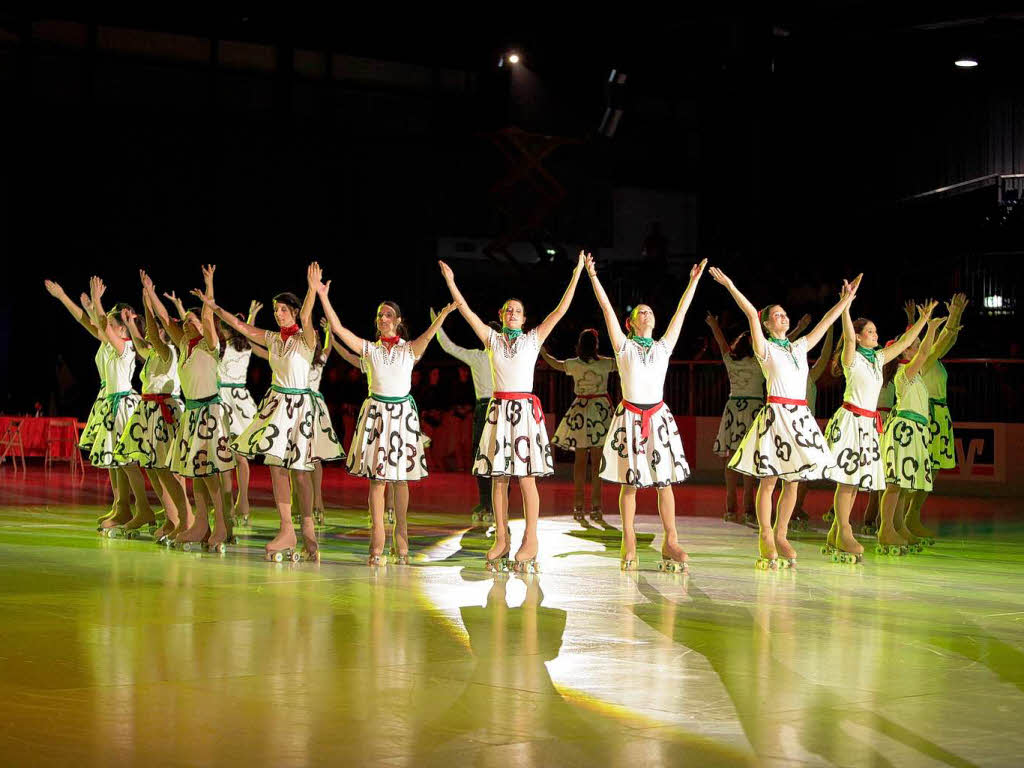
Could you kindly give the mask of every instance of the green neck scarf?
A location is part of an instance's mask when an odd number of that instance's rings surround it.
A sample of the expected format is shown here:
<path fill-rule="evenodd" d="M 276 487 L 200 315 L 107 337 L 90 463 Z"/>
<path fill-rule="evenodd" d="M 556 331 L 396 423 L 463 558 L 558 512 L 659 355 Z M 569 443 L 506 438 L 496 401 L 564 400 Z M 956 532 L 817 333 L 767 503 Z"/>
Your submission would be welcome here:
<path fill-rule="evenodd" d="M 642 347 L 646 350 L 650 350 L 652 346 L 654 340 L 650 337 L 642 337 L 635 335 L 630 335 L 628 338 L 636 343 Z"/>
<path fill-rule="evenodd" d="M 789 352 L 791 359 L 795 367 L 799 369 L 799 364 L 792 350 L 792 344 L 788 338 L 779 339 L 774 337 L 769 334 L 767 338 L 768 341 Z"/>
<path fill-rule="evenodd" d="M 520 329 L 513 329 L 503 325 L 502 332 L 506 337 L 509 343 L 514 343 L 519 336 L 524 332 Z"/>
<path fill-rule="evenodd" d="M 856 350 L 861 355 L 870 363 L 874 366 L 876 359 L 876 349 L 863 347 L 864 346 L 857 345 Z"/>

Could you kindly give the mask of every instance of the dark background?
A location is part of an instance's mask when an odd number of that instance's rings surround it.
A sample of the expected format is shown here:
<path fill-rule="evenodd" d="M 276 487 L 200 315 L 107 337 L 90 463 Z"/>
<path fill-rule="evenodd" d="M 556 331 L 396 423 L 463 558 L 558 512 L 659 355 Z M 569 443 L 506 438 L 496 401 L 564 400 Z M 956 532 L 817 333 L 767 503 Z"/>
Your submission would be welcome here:
<path fill-rule="evenodd" d="M 84 415 L 95 393 L 94 344 L 43 289 L 43 277 L 59 280 L 73 297 L 86 288 L 89 274 L 101 274 L 109 286 L 106 302 L 140 302 L 137 269 L 147 267 L 160 290 L 186 291 L 201 284 L 200 263 L 216 262 L 219 302 L 239 311 L 284 289 L 303 293 L 305 264 L 318 259 L 334 282 L 335 304 L 354 331 L 371 336 L 374 308 L 383 298 L 398 300 L 414 333 L 427 326 L 427 308 L 448 300 L 436 263 L 444 237 L 488 246 L 470 258 L 450 259 L 465 294 L 478 313 L 489 316 L 509 294 L 523 298 L 533 323 L 554 306 L 568 278 L 575 247 L 590 248 L 602 258 L 601 273 L 620 308 L 640 300 L 653 304 L 662 328 L 682 290 L 688 265 L 702 256 L 726 270 L 756 305 L 782 301 L 793 320 L 806 310 L 817 317 L 836 296 L 841 277 L 866 273 L 855 311 L 875 319 L 885 339 L 903 329 L 902 300 L 965 290 L 972 302 L 957 355 L 1019 356 L 1020 325 L 1015 306 L 1022 246 L 1017 180 L 997 177 L 1024 172 L 1023 14 L 975 2 L 894 9 L 894 4 L 829 2 L 812 12 L 770 7 L 729 16 L 695 7 L 663 16 L 629 11 L 562 22 L 527 10 L 508 18 L 480 15 L 366 18 L 310 12 L 302 17 L 91 15 L 52 11 L 32 18 L 0 14 L 0 93 L 5 109 L 2 195 L 4 268 L 0 301 L 0 411 L 28 412 L 34 403 Z M 675 353 L 689 359 L 704 346 L 706 309 L 740 330 L 729 295 L 706 277 Z M 569 355 L 579 329 L 601 321 L 585 278 L 569 315 L 550 342 L 555 354 Z M 664 261 L 642 259 L 643 233 L 656 220 L 671 234 Z M 541 175 L 507 146 L 511 130 L 532 154 L 548 148 Z M 624 110 L 614 137 L 597 131 L 608 106 Z M 462 319 L 452 317 L 447 327 L 457 342 L 474 343 Z M 501 54 L 514 48 L 525 57 L 520 67 L 497 67 Z M 982 63 L 972 71 L 955 68 L 952 60 L 970 53 Z M 629 74 L 624 89 L 607 88 L 611 69 Z M 58 355 L 75 384 L 57 385 Z M 913 196 L 975 179 L 983 181 L 921 198 Z"/>

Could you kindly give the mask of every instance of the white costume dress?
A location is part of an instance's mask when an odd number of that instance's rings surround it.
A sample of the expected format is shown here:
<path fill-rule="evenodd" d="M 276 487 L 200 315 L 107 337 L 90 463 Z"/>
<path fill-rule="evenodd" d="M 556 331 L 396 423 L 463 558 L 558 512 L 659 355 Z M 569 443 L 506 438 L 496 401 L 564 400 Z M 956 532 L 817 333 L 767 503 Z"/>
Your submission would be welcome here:
<path fill-rule="evenodd" d="M 79 448 L 89 451 L 95 438 L 97 429 L 102 419 L 103 408 L 106 402 L 105 397 L 105 363 L 107 344 L 102 343 L 97 350 L 94 360 L 100 381 L 100 387 L 96 398 L 91 408 L 79 440 Z"/>
<path fill-rule="evenodd" d="M 250 345 L 238 351 L 230 340 L 226 344 L 218 364 L 218 385 L 221 398 L 226 410 L 231 437 L 235 438 L 248 428 L 257 411 L 256 404 L 246 387 L 248 370 L 252 351 Z"/>
<path fill-rule="evenodd" d="M 766 339 L 766 357 L 758 360 L 767 381 L 767 402 L 759 412 L 729 464 L 736 471 L 757 477 L 780 477 L 784 480 L 799 481 L 822 479 L 833 461 L 822 434 L 808 406 L 772 402 L 774 397 L 802 402 L 806 400 L 808 370 L 806 336 L 784 348 Z"/>
<path fill-rule="evenodd" d="M 124 342 L 123 352 L 119 357 L 111 344 L 105 344 L 104 362 L 105 400 L 89 451 L 89 461 L 96 468 L 113 468 L 135 462 L 115 456 L 115 450 L 122 433 L 140 401 L 139 395 L 132 389 L 132 378 L 134 373 L 136 357 L 133 343 L 129 340 Z"/>
<path fill-rule="evenodd" d="M 316 410 L 315 422 L 318 430 L 340 445 L 340 441 L 334 429 L 330 414 L 324 398 L 320 390 L 320 385 L 325 366 L 325 364 L 311 365 L 309 377 L 309 388 L 314 398 L 314 406 Z M 345 457 L 343 451 L 339 458 Z"/>
<path fill-rule="evenodd" d="M 236 462 L 230 447 L 226 409 L 222 404 L 217 383 L 217 369 L 219 358 L 219 347 L 210 347 L 203 337 L 189 350 L 189 343 L 183 334 L 178 345 L 178 372 L 182 394 L 185 400 L 185 409 L 177 428 L 175 440 L 176 446 L 172 457 L 171 471 L 185 477 L 205 477 L 234 469 Z"/>
<path fill-rule="evenodd" d="M 316 352 L 308 346 L 301 331 L 297 332 L 284 341 L 280 332 L 268 332 L 266 338 L 270 364 L 273 375 L 272 384 L 250 425 L 231 444 L 232 449 L 249 458 L 261 457 L 266 465 L 312 472 L 315 461 L 329 461 L 344 458 L 344 453 L 333 430 L 321 430 L 318 415 L 323 406 L 309 388 L 311 362 Z"/>
<path fill-rule="evenodd" d="M 144 468 L 165 469 L 171 466 L 176 431 L 183 409 L 177 367 L 177 350 L 172 344 L 166 361 L 152 348 L 140 373 L 142 384 L 142 398 L 121 436 L 115 454 L 118 459 L 137 462 Z"/>
<path fill-rule="evenodd" d="M 929 415 L 932 440 L 930 448 L 933 467 L 936 472 L 941 469 L 951 469 L 956 466 L 955 443 L 953 424 L 947 402 L 947 389 L 948 373 L 941 361 L 937 360 L 922 374 L 929 394 Z"/>
<path fill-rule="evenodd" d="M 885 484 L 881 445 L 884 419 L 874 406 L 878 401 L 883 376 L 882 369 L 885 362 L 885 352 L 877 349 L 873 363 L 859 352 L 855 352 L 852 365 L 843 367 L 846 383 L 844 402 L 831 418 L 824 432 L 827 443 L 832 452 L 834 466 L 829 473 L 829 478 L 841 484 L 854 486 L 863 491 L 884 491 Z M 855 412 L 852 408 L 860 409 L 861 413 Z"/>
<path fill-rule="evenodd" d="M 685 481 L 690 474 L 681 438 L 673 415 L 663 400 L 663 390 L 671 352 L 664 340 L 654 341 L 648 350 L 628 337 L 615 355 L 624 399 L 615 410 L 603 450 L 600 475 L 603 480 L 637 487 L 664 486 Z"/>
<path fill-rule="evenodd" d="M 894 378 L 897 402 L 885 427 L 882 446 L 885 468 L 885 482 L 890 485 L 899 485 L 902 489 L 931 491 L 933 487 L 933 467 L 930 448 L 932 439 L 928 414 L 928 389 L 920 372 L 913 380 L 907 380 L 905 364 L 901 364 Z"/>
<path fill-rule="evenodd" d="M 486 346 L 490 359 L 495 391 L 488 405 L 486 418 L 473 465 L 473 474 L 479 476 L 543 477 L 554 473 L 554 465 L 540 401 L 533 393 L 534 371 L 540 347 L 536 328 L 519 336 L 511 343 L 505 334 L 491 331 Z"/>
<path fill-rule="evenodd" d="M 724 410 L 714 445 L 714 453 L 719 456 L 727 457 L 734 453 L 748 430 L 756 413 L 764 403 L 764 378 L 756 360 L 751 356 L 737 360 L 728 355 L 723 358 L 730 384 L 730 392 Z"/>
<path fill-rule="evenodd" d="M 354 475 L 382 481 L 417 481 L 427 476 L 426 447 L 420 424 L 418 409 L 410 392 L 412 371 L 418 359 L 409 343 L 401 339 L 389 349 L 382 341 L 364 343 L 360 364 L 367 377 L 369 393 L 361 408 L 354 429 L 347 462 L 347 470 Z"/>
<path fill-rule="evenodd" d="M 566 450 L 572 451 L 603 446 L 612 417 L 613 403 L 608 392 L 608 375 L 617 369 L 613 358 L 600 358 L 586 362 L 577 357 L 565 360 L 564 371 L 574 379 L 574 393 L 576 397 L 564 416 L 551 440 L 552 444 Z"/>

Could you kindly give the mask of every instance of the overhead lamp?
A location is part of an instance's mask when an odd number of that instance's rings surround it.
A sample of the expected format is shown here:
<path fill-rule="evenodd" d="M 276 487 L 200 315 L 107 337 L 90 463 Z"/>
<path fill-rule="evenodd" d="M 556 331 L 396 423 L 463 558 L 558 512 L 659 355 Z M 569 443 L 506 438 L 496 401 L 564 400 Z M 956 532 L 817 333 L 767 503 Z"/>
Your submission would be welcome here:
<path fill-rule="evenodd" d="M 971 57 L 961 57 L 954 61 L 955 66 L 961 68 L 971 68 L 976 67 L 980 64 L 975 58 Z"/>

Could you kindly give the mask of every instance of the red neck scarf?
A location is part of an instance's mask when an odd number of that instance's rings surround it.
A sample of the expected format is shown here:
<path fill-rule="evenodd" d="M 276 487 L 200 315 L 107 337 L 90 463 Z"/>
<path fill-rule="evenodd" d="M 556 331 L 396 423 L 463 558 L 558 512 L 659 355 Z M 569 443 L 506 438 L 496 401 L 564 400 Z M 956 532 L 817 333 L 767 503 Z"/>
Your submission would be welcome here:
<path fill-rule="evenodd" d="M 396 335 L 397 336 L 385 337 L 380 337 L 380 340 L 387 350 L 389 351 L 400 341 L 400 337 Z"/>
<path fill-rule="evenodd" d="M 290 337 L 298 333 L 300 329 L 297 324 L 293 324 L 292 326 L 286 327 L 280 329 L 280 334 L 283 342 L 287 342 Z"/>
<path fill-rule="evenodd" d="M 188 340 L 188 348 L 186 357 L 189 357 L 196 346 L 202 341 L 203 337 L 201 335 Z"/>

